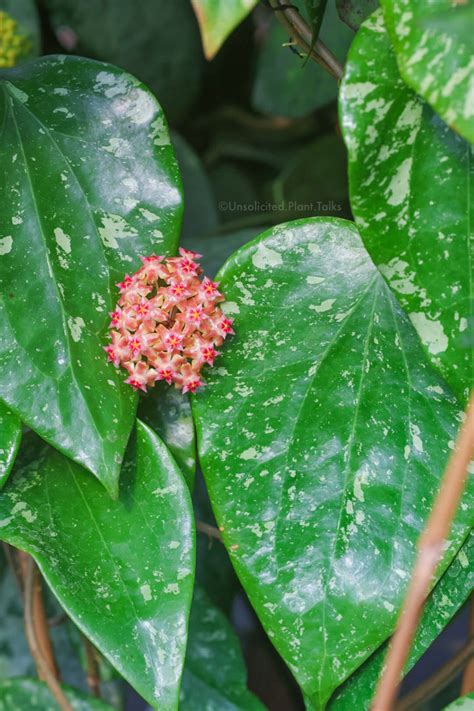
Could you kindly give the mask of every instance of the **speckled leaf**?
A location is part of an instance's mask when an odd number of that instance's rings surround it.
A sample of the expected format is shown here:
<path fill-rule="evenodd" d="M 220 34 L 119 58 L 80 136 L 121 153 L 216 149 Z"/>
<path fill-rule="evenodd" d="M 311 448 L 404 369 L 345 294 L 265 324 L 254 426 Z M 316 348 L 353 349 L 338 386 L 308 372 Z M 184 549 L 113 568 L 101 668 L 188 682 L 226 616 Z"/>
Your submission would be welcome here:
<path fill-rule="evenodd" d="M 115 67 L 76 57 L 48 57 L 0 74 L 0 122 L 4 122 L 0 154 L 0 255 L 0 396 L 21 419 L 53 445 L 94 473 L 115 496 L 121 461 L 133 421 L 136 400 L 129 386 L 123 385 L 124 375 L 107 362 L 103 349 L 110 312 L 118 295 L 114 283 L 140 265 L 139 255 L 175 250 L 181 215 L 181 201 L 178 172 L 161 108 L 142 84 Z"/>
<path fill-rule="evenodd" d="M 183 239 L 182 244 L 189 249 L 193 249 L 204 255 L 200 262 L 205 273 L 211 277 L 215 276 L 217 272 L 231 254 L 237 249 L 247 242 L 254 238 L 261 231 L 255 227 L 253 228 L 247 228 L 233 232 L 224 232 L 217 234 L 197 236 L 194 240 L 189 239 Z"/>
<path fill-rule="evenodd" d="M 474 711 L 474 693 L 471 693 L 459 698 L 447 706 L 443 711 L 454 711 L 455 709 L 458 711 Z"/>
<path fill-rule="evenodd" d="M 4 11 L 18 23 L 18 31 L 21 36 L 25 38 L 27 43 L 15 64 L 25 61 L 39 54 L 41 49 L 41 35 L 39 18 L 35 0 L 0 0 L 0 11 Z"/>
<path fill-rule="evenodd" d="M 398 64 L 404 80 L 438 112 L 445 122 L 467 139 L 474 143 L 474 103 L 472 78 L 474 70 L 472 31 L 474 23 L 474 5 L 470 2 L 456 2 L 452 0 L 433 0 L 421 2 L 417 0 L 381 0 L 387 27 L 397 55 Z"/>
<path fill-rule="evenodd" d="M 218 51 L 226 39 L 256 5 L 259 0 L 191 0 L 200 28 L 204 51 L 205 55 L 208 59 L 212 59 Z"/>
<path fill-rule="evenodd" d="M 435 587 L 426 604 L 410 653 L 405 672 L 409 671 L 462 606 L 474 588 L 474 532 L 471 532 L 456 557 Z M 368 710 L 386 657 L 387 642 L 361 666 L 335 694 L 329 705 L 329 711 L 347 711 L 352 708 L 361 711 Z"/>
<path fill-rule="evenodd" d="M 246 687 L 246 669 L 237 635 L 223 613 L 214 607 L 204 592 L 197 587 L 194 593 L 190 617 L 188 642 L 181 694 L 180 711 L 195 711 L 199 708 L 208 711 L 263 711 L 264 707 Z"/>
<path fill-rule="evenodd" d="M 338 89 L 337 81 L 321 67 L 303 57 L 299 58 L 288 46 L 284 46 L 288 41 L 288 35 L 278 21 L 274 19 L 257 57 L 254 86 L 252 92 L 252 103 L 255 109 L 265 114 L 295 118 L 303 116 L 337 99 Z M 343 62 L 354 34 L 338 18 L 334 2 L 330 2 L 327 7 L 320 30 L 320 38 L 331 50 L 339 61 Z"/>
<path fill-rule="evenodd" d="M 474 325 L 470 289 L 472 274 L 472 245 L 469 232 L 470 214 L 470 145 L 451 131 L 426 104 L 409 89 L 401 78 L 379 10 L 361 27 L 350 50 L 340 97 L 341 124 L 349 153 L 349 174 L 351 206 L 369 253 L 384 275 L 411 319 L 434 366 L 438 368 L 461 400 L 473 382 L 474 349 L 468 339 Z"/>
<path fill-rule="evenodd" d="M 357 31 L 362 23 L 379 5 L 379 0 L 336 0 L 336 5 L 338 13 L 342 21 L 344 22 L 355 31 Z"/>
<path fill-rule="evenodd" d="M 199 93 L 205 61 L 202 51 L 198 25 L 189 0 L 142 0 L 136 3 L 125 0 L 90 0 L 79 2 L 75 0 L 42 0 L 42 4 L 50 13 L 49 20 L 61 45 L 68 51 L 114 64 L 130 72 L 146 84 L 157 95 L 169 121 L 180 121 L 190 111 Z"/>
<path fill-rule="evenodd" d="M 183 395 L 181 391 L 164 383 L 157 383 L 145 396 L 141 397 L 138 410 L 139 417 L 155 431 L 159 434 L 173 455 L 181 469 L 191 491 L 193 490 L 196 465 L 196 451 L 194 427 L 189 396 Z"/>
<path fill-rule="evenodd" d="M 191 601 L 194 573 L 194 532 L 192 508 L 188 489 L 173 459 L 159 438 L 144 425 L 138 422 L 136 438 L 122 471 L 119 500 L 114 503 L 96 479 L 57 452 L 50 451 L 44 462 L 14 474 L 0 497 L 1 538 L 33 555 L 49 585 L 70 617 L 117 669 L 153 707 L 165 711 L 177 708 L 180 680 L 185 654 L 187 619 Z"/>
<path fill-rule="evenodd" d="M 19 711 L 36 709 L 40 711 L 57 711 L 59 706 L 45 684 L 35 679 L 23 678 L 17 678 L 0 682 L 0 711 Z M 81 693 L 74 689 L 64 686 L 63 690 L 71 706 L 74 711 L 114 711 L 112 707 L 99 700 Z"/>
<path fill-rule="evenodd" d="M 3 487 L 9 475 L 17 454 L 21 439 L 22 427 L 20 419 L 0 401 L 0 489 Z"/>
<path fill-rule="evenodd" d="M 415 543 L 428 514 L 461 417 L 457 403 L 428 362 L 413 328 L 365 251 L 354 224 L 340 219 L 313 219 L 280 225 L 238 251 L 225 265 L 218 276 L 237 322 L 237 334 L 226 346 L 218 367 L 210 371 L 208 387 L 193 399 L 201 461 L 215 514 L 234 566 L 266 630 L 316 709 L 323 709 L 332 693 L 388 636 L 394 627 L 415 554 Z M 466 494 L 439 575 L 463 542 L 472 518 Z"/>

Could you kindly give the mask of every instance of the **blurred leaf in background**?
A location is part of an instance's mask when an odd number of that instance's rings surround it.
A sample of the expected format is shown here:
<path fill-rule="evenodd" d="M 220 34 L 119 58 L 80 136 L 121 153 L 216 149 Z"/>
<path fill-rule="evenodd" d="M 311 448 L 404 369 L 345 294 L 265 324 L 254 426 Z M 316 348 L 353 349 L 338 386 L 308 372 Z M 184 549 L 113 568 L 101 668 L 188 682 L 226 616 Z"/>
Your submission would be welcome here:
<path fill-rule="evenodd" d="M 41 48 L 41 41 L 39 20 L 35 0 L 0 0 L 0 68 L 13 66 L 39 55 Z"/>
<path fill-rule="evenodd" d="M 228 36 L 241 22 L 256 4 L 259 0 L 191 0 L 199 23 L 202 39 L 204 51 L 207 59 L 212 59 Z"/>
<path fill-rule="evenodd" d="M 355 31 L 357 31 L 362 23 L 379 5 L 378 0 L 336 0 L 337 11 L 342 21 L 346 23 L 349 27 Z"/>
<path fill-rule="evenodd" d="M 297 53 L 284 45 L 290 40 L 277 20 L 273 19 L 270 28 L 258 53 L 256 62 L 255 79 L 252 94 L 252 104 L 256 110 L 268 115 L 292 117 L 301 117 L 335 100 L 339 91 L 336 80 L 312 61 L 305 62 L 305 58 L 299 58 Z M 343 62 L 354 34 L 339 18 L 333 1 L 328 3 L 321 27 L 320 38 L 328 47 L 339 61 Z"/>
<path fill-rule="evenodd" d="M 193 105 L 199 93 L 204 63 L 198 26 L 189 0 L 143 0 L 139 3 L 132 3 L 127 0 L 117 0 L 105 3 L 101 0 L 45 0 L 45 5 L 50 14 L 50 20 L 57 38 L 65 50 L 112 63 L 130 72 L 143 82 L 159 97 L 168 121 L 178 121 L 184 118 Z"/>

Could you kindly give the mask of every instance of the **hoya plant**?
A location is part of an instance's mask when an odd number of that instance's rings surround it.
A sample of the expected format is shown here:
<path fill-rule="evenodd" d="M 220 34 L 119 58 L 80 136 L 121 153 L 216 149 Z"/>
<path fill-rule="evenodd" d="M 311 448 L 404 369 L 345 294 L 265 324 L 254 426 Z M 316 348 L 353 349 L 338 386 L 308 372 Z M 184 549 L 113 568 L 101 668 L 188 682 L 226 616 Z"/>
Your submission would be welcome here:
<path fill-rule="evenodd" d="M 98 711 L 149 708 L 159 711 L 297 711 L 389 711 L 401 671 L 421 670 L 433 641 L 450 633 L 453 616 L 467 627 L 465 603 L 474 587 L 473 484 L 466 471 L 472 453 L 474 408 L 467 410 L 474 373 L 470 172 L 474 122 L 472 87 L 472 3 L 447 0 L 309 0 L 302 2 L 231 0 L 116 1 L 0 0 L 0 612 L 0 711 Z M 403 685 L 400 709 L 473 708 L 472 639 L 433 679 Z M 425 588 L 412 572 L 424 540 L 430 562 Z M 387 654 L 396 627 L 414 619 L 396 668 L 397 633 Z M 414 607 L 409 594 L 402 616 L 405 594 L 419 587 Z M 383 694 L 392 672 L 392 697 Z"/>

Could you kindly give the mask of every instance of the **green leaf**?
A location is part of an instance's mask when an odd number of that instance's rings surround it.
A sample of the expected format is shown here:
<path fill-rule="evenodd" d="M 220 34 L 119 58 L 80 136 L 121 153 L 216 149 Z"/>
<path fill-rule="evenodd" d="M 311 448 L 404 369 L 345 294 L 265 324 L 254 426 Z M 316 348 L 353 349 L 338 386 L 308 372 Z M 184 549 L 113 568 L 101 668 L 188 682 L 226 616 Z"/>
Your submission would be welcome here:
<path fill-rule="evenodd" d="M 0 532 L 2 539 L 33 555 L 50 587 L 70 617 L 111 663 L 153 707 L 165 711 L 177 708 L 181 673 L 185 653 L 187 618 L 191 602 L 194 574 L 194 524 L 189 492 L 174 461 L 161 441 L 145 425 L 137 423 L 136 441 L 122 470 L 119 500 L 114 502 L 95 479 L 60 454 L 50 450 L 44 462 L 14 474 L 0 497 Z"/>
<path fill-rule="evenodd" d="M 327 0 L 304 0 L 304 4 L 310 23 L 312 30 L 312 47 L 318 38 L 325 11 L 326 10 Z"/>
<path fill-rule="evenodd" d="M 16 678 L 9 680 L 1 680 L 0 685 L 0 711 L 18 711 L 22 709 L 38 709 L 42 711 L 57 711 L 58 705 L 45 683 L 35 679 L 23 678 Z M 74 711 L 114 711 L 112 707 L 99 700 L 81 693 L 71 688 L 63 686 L 63 690 Z"/>
<path fill-rule="evenodd" d="M 455 708 L 459 711 L 473 711 L 474 707 L 474 693 L 470 693 L 458 699 L 445 707 L 445 711 L 453 711 Z"/>
<path fill-rule="evenodd" d="M 237 635 L 223 613 L 212 605 L 206 594 L 196 586 L 192 604 L 189 626 L 189 634 L 179 711 L 194 711 L 198 708 L 208 711 L 263 711 L 264 707 L 246 687 L 246 669 Z"/>
<path fill-rule="evenodd" d="M 337 99 L 338 87 L 336 80 L 311 60 L 307 61 L 283 45 L 289 42 L 289 38 L 280 24 L 274 19 L 257 59 L 255 80 L 252 92 L 252 102 L 255 109 L 265 114 L 295 118 L 303 116 Z M 330 2 L 324 16 L 319 37 L 330 49 L 339 61 L 343 62 L 354 34 L 339 20 L 333 1 Z"/>
<path fill-rule="evenodd" d="M 138 3 L 132 3 L 128 0 L 115 0 L 109 3 L 102 0 L 88 0 L 84 3 L 73 0 L 44 0 L 43 4 L 50 13 L 50 21 L 60 43 L 68 51 L 73 51 L 81 55 L 112 63 L 130 72 L 147 85 L 159 99 L 169 121 L 181 121 L 193 106 L 199 93 L 205 61 L 202 52 L 198 26 L 189 0 L 142 0 Z"/>
<path fill-rule="evenodd" d="M 17 55 L 15 65 L 39 55 L 41 48 L 41 35 L 39 18 L 35 0 L 0 0 L 0 11 L 3 11 L 17 22 L 17 30 L 15 34 L 24 38 L 20 46 L 19 53 L 14 52 Z M 0 29 L 0 45 L 8 46 L 8 42 L 2 41 L 2 32 Z"/>
<path fill-rule="evenodd" d="M 193 399 L 199 452 L 213 508 L 233 565 L 265 629 L 314 706 L 322 710 L 334 690 L 392 633 L 414 559 L 415 545 L 427 517 L 461 417 L 458 404 L 423 355 L 419 339 L 363 247 L 355 225 L 341 220 L 316 218 L 280 225 L 239 250 L 217 275 L 236 318 L 236 336 L 226 345 L 218 367 L 209 372 L 208 387 Z M 457 552 L 473 520 L 468 508 L 472 496 L 466 493 L 439 575 Z"/>
<path fill-rule="evenodd" d="M 21 420 L 0 401 L 0 490 L 3 487 L 7 480 L 16 457 L 20 444 L 22 432 Z"/>
<path fill-rule="evenodd" d="M 134 418 L 136 398 L 124 381 L 124 372 L 115 371 L 103 352 L 109 317 L 119 293 L 113 284 L 140 265 L 139 255 L 175 250 L 181 217 L 181 199 L 177 167 L 161 109 L 152 95 L 137 80 L 114 67 L 80 58 L 51 56 L 0 74 L 0 120 L 3 124 L 0 172 L 4 192 L 0 214 L 1 291 L 0 308 L 0 397 L 27 424 L 51 444 L 93 472 L 114 496 L 117 492 L 120 464 Z"/>
<path fill-rule="evenodd" d="M 182 243 L 184 247 L 196 250 L 204 255 L 200 261 L 205 273 L 211 277 L 215 276 L 217 272 L 231 254 L 237 249 L 255 237 L 259 231 L 257 228 L 249 228 L 231 232 L 223 232 L 218 234 L 208 235 L 201 235 L 194 239 L 184 239 Z"/>
<path fill-rule="evenodd" d="M 396 54 L 401 74 L 405 81 L 435 109 L 446 123 L 470 141 L 474 143 L 474 111 L 472 89 L 472 76 L 474 65 L 472 54 L 472 29 L 474 22 L 474 6 L 470 1 L 467 5 L 449 0 L 436 0 L 432 2 L 420 2 L 416 0 L 381 0 L 385 20 Z"/>
<path fill-rule="evenodd" d="M 191 0 L 200 28 L 203 46 L 205 55 L 208 60 L 212 59 L 218 51 L 226 39 L 256 5 L 259 0 Z"/>
<path fill-rule="evenodd" d="M 410 653 L 405 669 L 405 674 L 410 670 L 462 606 L 469 596 L 474 586 L 474 532 L 471 532 L 454 560 L 439 581 L 427 601 Z M 329 705 L 329 711 L 346 711 L 353 708 L 362 711 L 369 709 L 386 656 L 388 644 L 386 643 L 361 666 L 335 694 Z"/>
<path fill-rule="evenodd" d="M 474 350 L 468 336 L 474 324 L 470 291 L 472 246 L 469 238 L 470 204 L 470 146 L 447 128 L 431 109 L 408 88 L 400 76 L 383 22 L 381 11 L 377 11 L 359 30 L 350 51 L 340 95 L 341 124 L 349 153 L 349 174 L 351 205 L 365 244 L 373 260 L 382 272 L 415 326 L 432 363 L 442 374 L 462 401 L 473 382 Z"/>
<path fill-rule="evenodd" d="M 217 230 L 219 220 L 216 207 L 216 202 L 209 179 L 198 155 L 190 145 L 177 132 L 172 132 L 172 141 L 182 179 L 184 199 L 184 214 L 180 242 L 188 241 L 193 251 L 197 251 L 194 241 L 203 234 L 210 234 Z"/>
<path fill-rule="evenodd" d="M 349 27 L 355 31 L 357 31 L 363 22 L 379 5 L 379 0 L 336 0 L 336 5 L 338 13 L 342 21 L 346 23 Z"/>
<path fill-rule="evenodd" d="M 196 448 L 194 427 L 189 396 L 185 395 L 180 391 L 164 383 L 158 383 L 146 395 L 141 397 L 138 410 L 139 417 L 155 431 L 162 439 L 173 455 L 187 482 L 191 492 L 194 487 L 194 481 L 196 466 Z"/>

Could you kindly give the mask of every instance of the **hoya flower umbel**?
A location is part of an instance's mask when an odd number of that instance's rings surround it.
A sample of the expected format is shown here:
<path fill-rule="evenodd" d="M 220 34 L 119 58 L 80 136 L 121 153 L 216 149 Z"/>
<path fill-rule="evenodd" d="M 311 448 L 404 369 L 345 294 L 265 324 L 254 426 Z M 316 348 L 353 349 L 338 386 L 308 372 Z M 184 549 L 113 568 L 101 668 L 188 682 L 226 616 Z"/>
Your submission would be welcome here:
<path fill-rule="evenodd" d="M 178 257 L 167 258 L 155 255 L 142 258 L 142 267 L 132 276 L 127 274 L 119 284 L 120 298 L 111 316 L 110 331 L 111 342 L 105 349 L 111 362 L 117 367 L 123 366 L 129 374 L 125 381 L 135 389 L 145 391 L 157 381 L 164 380 L 185 392 L 194 392 L 202 385 L 201 372 L 204 365 L 212 366 L 219 353 L 218 349 L 228 335 L 233 333 L 232 320 L 227 318 L 217 305 L 225 299 L 218 289 L 219 284 L 205 277 L 201 280 L 202 270 L 196 260 L 202 255 L 180 248 Z"/>

